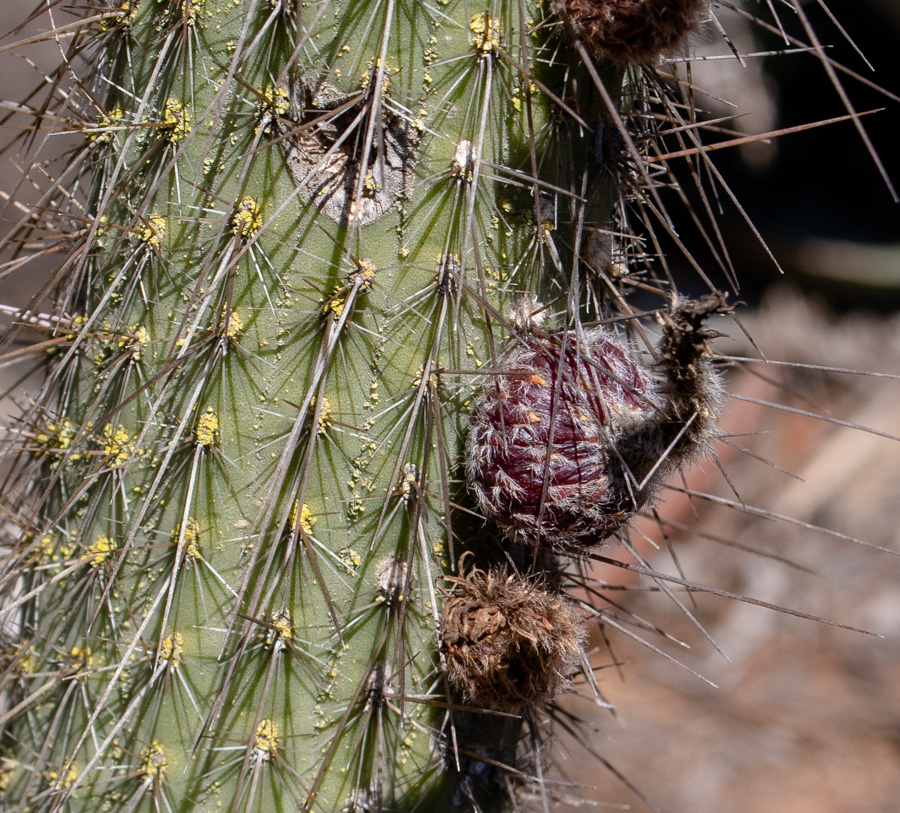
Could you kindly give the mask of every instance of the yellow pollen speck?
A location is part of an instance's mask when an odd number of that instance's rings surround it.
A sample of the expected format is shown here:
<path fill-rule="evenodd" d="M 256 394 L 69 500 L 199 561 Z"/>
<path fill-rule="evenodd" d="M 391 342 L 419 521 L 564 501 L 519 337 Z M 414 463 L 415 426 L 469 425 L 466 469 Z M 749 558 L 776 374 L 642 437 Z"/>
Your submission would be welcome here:
<path fill-rule="evenodd" d="M 150 335 L 147 329 L 141 325 L 133 325 L 130 330 L 130 334 L 122 337 L 121 341 L 118 342 L 118 346 L 122 348 L 126 347 L 131 348 L 132 358 L 136 360 L 140 360 L 143 346 L 149 343 L 150 339 Z"/>
<path fill-rule="evenodd" d="M 257 200 L 252 197 L 246 196 L 239 202 L 231 221 L 232 232 L 244 240 L 252 238 L 262 228 L 261 209 Z"/>
<path fill-rule="evenodd" d="M 113 140 L 116 126 L 124 117 L 124 111 L 117 107 L 110 111 L 108 114 L 102 115 L 98 118 L 95 124 L 85 129 L 84 134 L 86 139 L 95 143 L 102 144 L 110 143 Z"/>
<path fill-rule="evenodd" d="M 81 647 L 76 645 L 69 651 L 69 657 L 70 665 L 79 671 L 83 671 L 93 666 L 93 657 L 90 647 Z"/>
<path fill-rule="evenodd" d="M 316 517 L 305 503 L 301 507 L 297 501 L 295 501 L 290 514 L 290 526 L 292 531 L 297 529 L 298 525 L 304 533 L 308 535 L 312 534 L 313 528 L 317 521 Z"/>
<path fill-rule="evenodd" d="M 414 377 L 412 386 L 417 389 L 422 386 L 425 372 L 425 365 L 421 365 L 418 369 Z M 439 381 L 436 373 L 432 371 L 428 377 L 428 384 L 435 387 L 438 386 Z"/>
<path fill-rule="evenodd" d="M 263 101 L 262 105 L 264 114 L 283 116 L 287 114 L 290 108 L 288 92 L 285 88 L 281 87 L 272 88 L 270 87 L 263 92 Z"/>
<path fill-rule="evenodd" d="M 39 564 L 51 562 L 53 557 L 54 542 L 52 534 L 47 534 L 38 539 L 29 555 L 29 560 Z"/>
<path fill-rule="evenodd" d="M 27 674 L 35 671 L 37 664 L 36 656 L 30 642 L 27 641 L 16 649 L 15 654 L 15 662 L 17 671 Z M 1 785 L 0 790 L 4 790 Z"/>
<path fill-rule="evenodd" d="M 159 246 L 166 232 L 166 220 L 161 216 L 152 214 L 147 217 L 145 222 L 143 223 L 133 232 L 141 242 L 153 246 Z"/>
<path fill-rule="evenodd" d="M 321 408 L 319 412 L 317 434 L 324 434 L 332 425 L 332 411 L 328 399 L 323 396 L 322 399 Z"/>
<path fill-rule="evenodd" d="M 103 32 L 109 30 L 117 25 L 130 25 L 136 18 L 138 9 L 137 6 L 138 0 L 124 0 L 120 4 L 118 9 L 112 12 L 112 16 L 104 18 L 100 23 L 100 28 Z"/>
<path fill-rule="evenodd" d="M 213 412 L 211 408 L 207 408 L 206 412 L 201 415 L 198 421 L 195 433 L 197 445 L 206 447 L 211 446 L 217 442 L 219 437 L 219 421 L 217 415 Z"/>
<path fill-rule="evenodd" d="M 348 573 L 354 574 L 361 563 L 361 557 L 356 551 L 351 548 L 342 548 L 338 554 L 340 559 Z"/>
<path fill-rule="evenodd" d="M 205 0 L 170 0 L 171 4 L 175 6 L 181 14 L 183 20 L 187 25 L 191 26 L 195 25 L 198 17 L 204 10 Z"/>
<path fill-rule="evenodd" d="M 191 132 L 191 115 L 189 110 L 180 102 L 176 99 L 170 97 L 165 104 L 163 113 L 162 126 L 169 131 L 168 136 L 169 141 L 173 143 L 177 143 L 185 138 Z"/>
<path fill-rule="evenodd" d="M 183 636 L 178 632 L 174 632 L 163 640 L 161 650 L 161 656 L 168 664 L 170 669 L 177 669 L 180 665 L 183 654 Z"/>
<path fill-rule="evenodd" d="M 278 745 L 278 738 L 279 734 L 277 725 L 272 719 L 264 719 L 259 724 L 256 731 L 254 746 L 257 758 L 261 761 L 268 761 L 276 752 Z"/>
<path fill-rule="evenodd" d="M 497 18 L 492 18 L 483 12 L 472 16 L 469 27 L 473 34 L 473 43 L 476 49 L 483 55 L 487 55 L 499 46 L 500 22 Z"/>
<path fill-rule="evenodd" d="M 356 270 L 351 274 L 351 278 L 355 280 L 359 285 L 361 290 L 366 290 L 370 288 L 376 275 L 377 269 L 375 265 L 371 260 L 363 258 L 358 261 Z"/>
<path fill-rule="evenodd" d="M 128 432 L 120 424 L 115 428 L 110 424 L 106 424 L 102 431 L 102 438 L 104 445 L 104 454 L 111 456 L 110 465 L 117 465 L 127 461 L 134 451 L 134 444 L 131 440 Z"/>
<path fill-rule="evenodd" d="M 190 516 L 185 523 L 183 531 L 183 552 L 185 557 L 196 559 L 200 554 L 199 544 L 200 526 L 199 521 Z M 174 535 L 176 544 L 178 539 L 182 534 L 177 533 Z"/>
<path fill-rule="evenodd" d="M 331 311 L 334 315 L 339 317 L 342 313 L 345 303 L 344 297 L 334 296 L 326 301 L 323 307 L 323 313 L 328 315 Z"/>
<path fill-rule="evenodd" d="M 364 180 L 364 186 L 366 193 L 373 195 L 381 190 L 381 186 L 371 171 L 366 173 Z"/>
<path fill-rule="evenodd" d="M 243 321 L 235 310 L 231 310 L 227 319 L 227 328 L 225 328 L 224 335 L 228 338 L 232 339 L 236 338 L 243 329 L 244 325 Z M 225 315 L 223 311 L 223 323 L 225 320 Z"/>
<path fill-rule="evenodd" d="M 143 750 L 141 754 L 141 770 L 148 779 L 155 780 L 160 778 L 166 771 L 168 766 L 168 762 L 162 746 L 158 742 L 154 740 L 149 747 Z"/>
<path fill-rule="evenodd" d="M 64 419 L 60 424 L 54 423 L 48 423 L 45 427 L 45 431 L 37 434 L 36 441 L 42 446 L 63 451 L 68 450 L 71 446 L 77 431 L 77 426 L 68 419 Z"/>
<path fill-rule="evenodd" d="M 285 610 L 273 612 L 270 618 L 270 622 L 271 626 L 266 635 L 266 641 L 267 645 L 276 647 L 280 649 L 285 647 L 285 641 L 293 640 L 296 633 L 296 625 L 291 614 Z"/>
<path fill-rule="evenodd" d="M 61 788 L 66 788 L 70 787 L 78 777 L 78 770 L 76 766 L 72 765 L 64 778 L 61 781 L 57 771 L 52 771 L 48 772 L 47 777 L 54 785 L 58 784 Z"/>
<path fill-rule="evenodd" d="M 115 550 L 115 545 L 113 540 L 109 537 L 101 536 L 92 544 L 88 548 L 88 552 L 81 557 L 83 561 L 87 561 L 94 569 L 99 568 L 105 563 L 111 552 Z"/>

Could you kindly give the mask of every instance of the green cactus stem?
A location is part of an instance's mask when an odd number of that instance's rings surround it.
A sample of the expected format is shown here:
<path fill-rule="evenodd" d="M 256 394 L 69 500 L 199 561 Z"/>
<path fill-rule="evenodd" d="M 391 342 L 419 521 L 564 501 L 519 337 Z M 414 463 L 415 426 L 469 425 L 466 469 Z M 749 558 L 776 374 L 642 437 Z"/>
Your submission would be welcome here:
<path fill-rule="evenodd" d="M 473 383 L 510 334 L 509 313 L 521 296 L 549 288 L 567 251 L 552 249 L 554 164 L 568 161 L 570 130 L 550 121 L 560 111 L 537 76 L 557 74 L 558 31 L 541 32 L 539 9 L 506 2 L 481 12 L 463 3 L 354 2 L 307 7 L 265 0 L 143 1 L 115 6 L 80 32 L 97 72 L 91 94 L 81 101 L 83 143 L 78 152 L 94 179 L 59 309 L 69 317 L 58 333 L 46 397 L 23 425 L 19 452 L 38 489 L 19 542 L 23 644 L 15 666 L 22 704 L 10 728 L 15 745 L 4 792 L 8 809 L 131 809 L 328 810 L 412 809 L 430 798 L 450 807 L 476 793 L 452 749 L 461 747 L 437 645 L 438 577 L 453 571 L 473 526 L 456 507 L 467 502 L 459 461 Z"/>

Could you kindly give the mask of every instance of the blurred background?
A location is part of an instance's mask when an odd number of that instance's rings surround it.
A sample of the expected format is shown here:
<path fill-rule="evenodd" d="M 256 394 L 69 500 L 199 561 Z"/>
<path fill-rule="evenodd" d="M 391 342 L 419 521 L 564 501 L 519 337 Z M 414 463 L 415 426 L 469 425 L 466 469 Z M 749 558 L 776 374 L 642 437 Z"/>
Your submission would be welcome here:
<path fill-rule="evenodd" d="M 574 801 L 556 809 L 572 811 L 622 805 L 634 810 L 652 810 L 639 793 L 667 813 L 891 813 L 900 809 L 900 580 L 898 513 L 900 505 L 900 449 L 896 440 L 757 403 L 774 402 L 900 436 L 899 381 L 792 366 L 750 365 L 729 377 L 729 390 L 745 400 L 733 399 L 722 426 L 735 446 L 720 444 L 718 454 L 729 483 L 710 460 L 686 473 L 686 488 L 729 503 L 725 505 L 670 490 L 659 504 L 666 537 L 655 523 L 644 522 L 638 530 L 660 546 L 660 551 L 633 533 L 632 537 L 656 569 L 773 604 L 867 630 L 882 637 L 845 630 L 729 599 L 673 588 L 721 649 L 721 655 L 666 595 L 647 591 L 647 579 L 625 582 L 634 592 L 610 595 L 636 616 L 688 644 L 689 649 L 636 626 L 637 633 L 685 665 L 681 667 L 625 636 L 612 634 L 612 654 L 598 637 L 594 662 L 601 691 L 616 712 L 598 711 L 583 699 L 567 699 L 566 712 L 591 720 L 590 748 L 637 788 L 638 794 L 573 743 L 562 748 L 554 779 L 575 784 L 566 791 Z M 772 359 L 900 374 L 900 317 L 854 310 L 839 316 L 825 304 L 784 286 L 768 289 L 757 309 L 743 317 L 748 331 Z M 731 339 L 718 342 L 723 354 L 753 355 L 748 341 L 730 326 Z M 600 578 L 622 582 L 620 570 L 595 571 Z M 606 555 L 631 561 L 621 549 L 613 546 Z M 686 666 L 716 684 L 714 688 L 686 670 Z"/>
<path fill-rule="evenodd" d="M 615 711 L 602 710 L 578 696 L 565 699 L 566 712 L 588 721 L 590 755 L 563 734 L 551 776 L 562 810 L 656 808 L 672 813 L 895 813 L 900 809 L 900 557 L 878 547 L 900 552 L 900 445 L 883 434 L 900 436 L 900 379 L 822 371 L 816 365 L 900 376 L 900 211 L 851 122 L 714 153 L 715 164 L 783 267 L 781 275 L 732 204 L 722 196 L 722 222 L 748 306 L 740 315 L 748 333 L 769 359 L 810 366 L 748 364 L 730 373 L 731 404 L 723 426 L 732 436 L 717 450 L 728 481 L 710 461 L 673 486 L 710 495 L 719 502 L 669 491 L 659 509 L 667 524 L 644 523 L 642 551 L 660 571 L 677 573 L 669 546 L 686 578 L 870 631 L 878 638 L 714 596 L 678 593 L 728 658 L 723 657 L 668 598 L 616 570 L 596 574 L 628 591 L 618 596 L 631 612 L 689 645 L 689 649 L 646 630 L 644 637 L 717 685 L 717 689 L 624 635 L 594 642 L 599 687 Z M 808 53 L 724 60 L 729 51 L 714 30 L 696 41 L 692 80 L 710 93 L 696 102 L 713 118 L 740 112 L 733 126 L 750 135 L 845 115 L 845 108 L 818 59 Z M 895 62 L 900 36 L 900 0 L 828 0 L 830 8 L 871 64 L 871 68 L 835 27 L 818 1 L 803 4 L 833 59 L 862 78 L 841 74 L 857 111 L 888 108 L 863 120 L 892 183 L 900 185 L 900 102 L 865 85 L 869 81 L 900 94 Z M 17 53 L 0 51 L 1 103 L 7 106 L 43 84 L 43 72 L 59 62 L 58 46 L 48 42 Z M 783 38 L 717 6 L 723 25 L 742 54 L 784 49 Z M 0 276 L 0 305 L 22 306 L 39 290 L 43 276 L 38 266 Z M 21 187 L 22 156 L 10 151 L 1 157 L 0 190 L 33 201 L 40 191 Z M 788 35 L 806 39 L 787 3 L 747 0 L 742 7 L 761 15 L 776 6 Z M 724 355 L 759 358 L 746 336 L 730 322 L 718 347 Z M 25 21 L 38 0 L 2 0 L 0 32 Z M 16 367 L 1 367 L 0 392 L 24 404 L 28 385 Z M 29 120 L 13 116 L 0 131 L 0 144 L 9 142 Z M 42 157 L 65 154 L 65 137 L 43 147 Z M 683 237 L 701 258 L 705 249 L 687 225 Z M 4 232 L 22 213 L 8 206 L 0 223 Z M 19 39 L 47 27 L 43 19 L 15 35 Z M 65 5 L 55 6 L 57 24 L 65 21 Z M 874 428 L 883 435 L 864 432 L 839 422 Z"/>
<path fill-rule="evenodd" d="M 900 210 L 852 122 L 847 121 L 712 153 L 716 165 L 784 270 L 784 278 L 804 291 L 829 299 L 837 309 L 866 308 L 885 313 L 900 308 Z M 809 38 L 788 3 L 743 0 L 745 11 L 770 20 L 764 6 L 775 7 L 789 42 L 777 31 L 768 31 L 742 15 L 719 8 L 716 12 L 736 49 L 743 54 L 794 51 L 747 59 L 742 67 L 714 29 L 695 39 L 695 53 L 702 58 L 692 64 L 692 79 L 697 88 L 696 103 L 711 118 L 736 116 L 728 125 L 749 136 L 846 116 L 847 110 L 817 57 L 795 51 Z M 900 0 L 828 0 L 828 8 L 844 30 L 839 30 L 826 13 L 824 0 L 811 0 L 802 4 L 828 58 L 845 69 L 836 72 L 871 140 L 871 144 L 893 185 L 900 188 L 900 158 L 896 146 L 900 123 L 895 52 L 900 40 Z M 719 195 L 725 231 L 742 286 L 741 296 L 752 303 L 781 276 L 726 195 Z"/>

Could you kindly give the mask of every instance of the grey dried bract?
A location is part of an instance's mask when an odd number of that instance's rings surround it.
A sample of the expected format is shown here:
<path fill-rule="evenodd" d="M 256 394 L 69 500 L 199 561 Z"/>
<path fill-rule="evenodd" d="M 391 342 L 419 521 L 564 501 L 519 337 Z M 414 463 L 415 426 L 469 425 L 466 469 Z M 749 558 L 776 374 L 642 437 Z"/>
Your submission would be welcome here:
<path fill-rule="evenodd" d="M 401 201 L 409 197 L 415 177 L 416 134 L 409 122 L 380 106 L 381 118 L 372 129 L 372 137 L 367 150 L 365 144 L 375 100 L 362 94 L 345 95 L 329 84 L 294 76 L 288 88 L 289 110 L 285 116 L 275 117 L 274 126 L 284 145 L 288 168 L 295 182 L 304 189 L 307 199 L 318 207 L 320 211 L 341 225 L 367 225 L 391 211 Z"/>

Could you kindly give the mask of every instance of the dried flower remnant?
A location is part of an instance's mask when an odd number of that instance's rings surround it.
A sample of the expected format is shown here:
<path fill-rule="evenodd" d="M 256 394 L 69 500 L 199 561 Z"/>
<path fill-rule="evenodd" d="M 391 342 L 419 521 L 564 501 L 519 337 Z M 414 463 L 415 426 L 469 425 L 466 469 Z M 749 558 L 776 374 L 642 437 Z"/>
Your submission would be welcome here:
<path fill-rule="evenodd" d="M 595 56 L 623 63 L 649 63 L 666 53 L 673 51 L 698 24 L 708 6 L 708 0 L 553 0 L 558 15 L 569 21 L 575 34 Z"/>
<path fill-rule="evenodd" d="M 464 578 L 449 578 L 456 586 L 443 603 L 441 623 L 441 650 L 445 654 L 447 674 L 451 684 L 471 702 L 489 708 L 513 711 L 548 703 L 567 689 L 583 658 L 583 644 L 587 634 L 585 622 L 570 599 L 549 590 L 541 582 L 500 569 L 487 572 L 476 569 Z"/>

